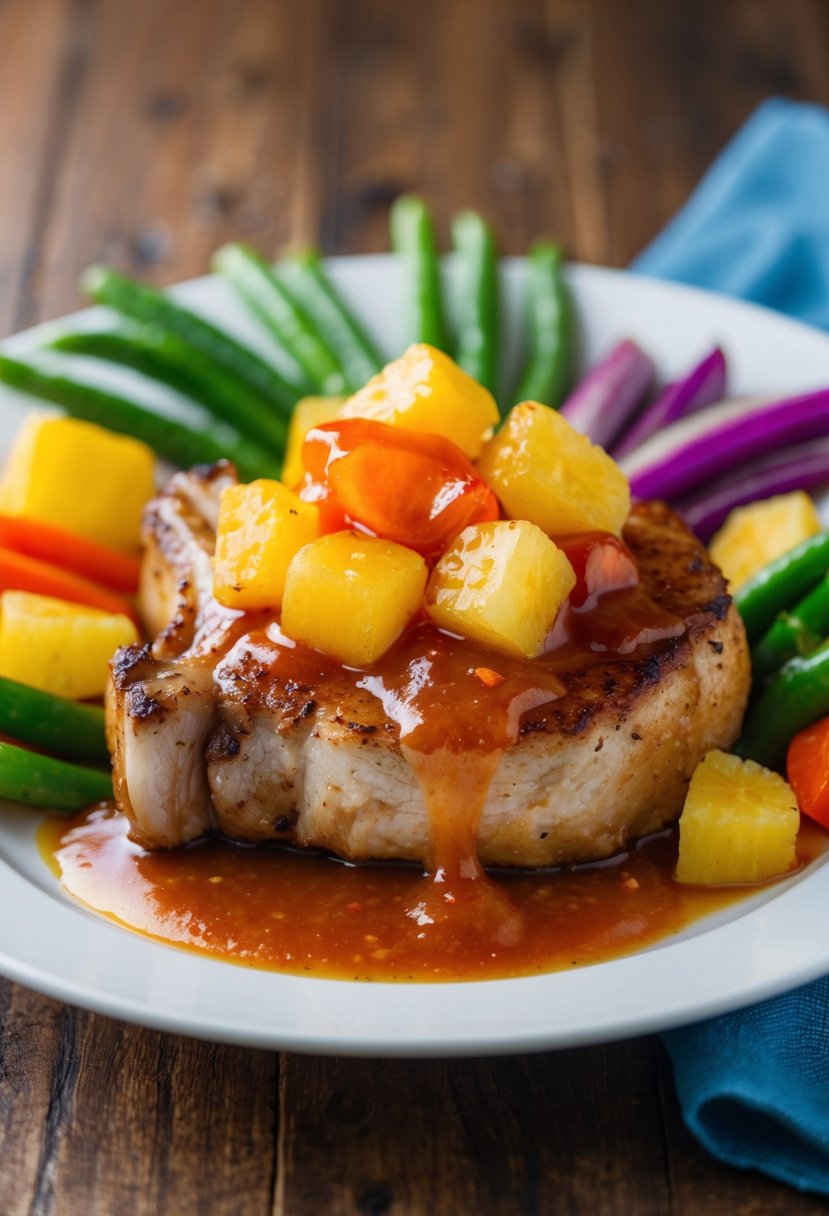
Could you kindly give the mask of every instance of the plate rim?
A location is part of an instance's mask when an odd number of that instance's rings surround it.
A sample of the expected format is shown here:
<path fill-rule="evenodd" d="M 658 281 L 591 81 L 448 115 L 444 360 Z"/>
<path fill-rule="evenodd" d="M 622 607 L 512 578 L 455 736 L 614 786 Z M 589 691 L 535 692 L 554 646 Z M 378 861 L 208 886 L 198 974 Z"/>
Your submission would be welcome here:
<path fill-rule="evenodd" d="M 664 1002 L 649 1010 L 627 1011 L 621 1019 L 606 1016 L 561 1029 L 552 1017 L 543 1027 L 494 1027 L 473 1033 L 392 1031 L 379 1040 L 375 1029 L 290 1029 L 253 1021 L 245 1027 L 217 1016 L 148 1002 L 138 996 L 105 990 L 99 979 L 72 977 L 16 954 L 0 926 L 0 974 L 54 998 L 148 1028 L 251 1047 L 320 1054 L 410 1058 L 468 1056 L 545 1051 L 617 1040 L 663 1030 L 739 1008 L 829 973 L 829 942 L 813 941 L 810 949 L 759 975 L 753 972 L 733 979 L 731 988 L 714 997 L 704 987 L 690 1003 Z M 204 968 L 233 983 L 233 976 L 254 976 L 280 993 L 308 987 L 321 1002 L 334 989 L 363 993 L 352 1016 L 358 1017 L 376 994 L 400 994 L 433 990 L 499 998 L 505 986 L 529 1003 L 546 994 L 547 998 L 578 976 L 601 972 L 608 984 L 637 982 L 640 972 L 654 969 L 653 959 L 667 951 L 695 966 L 706 951 L 700 946 L 713 934 L 741 928 L 738 937 L 757 935 L 758 948 L 780 948 L 769 925 L 768 906 L 786 903 L 796 908 L 806 899 L 806 889 L 829 896 L 829 853 L 816 866 L 784 882 L 772 898 L 711 929 L 702 928 L 695 935 L 679 941 L 664 940 L 657 948 L 575 970 L 501 980 L 422 983 L 332 980 L 237 967 L 148 939 L 96 916 L 67 897 L 33 883 L 0 855 L 0 889 L 13 894 L 20 883 L 25 886 L 24 910 L 42 913 L 49 925 L 55 917 L 73 927 L 73 916 L 87 920 L 89 945 L 94 949 L 109 933 L 118 934 L 119 954 L 139 959 L 148 951 L 161 951 L 180 962 L 178 969 L 202 983 Z M 567 271 L 571 284 L 609 282 L 641 285 L 641 289 L 675 299 L 682 296 L 746 317 L 761 316 L 779 331 L 815 338 L 825 345 L 829 371 L 829 335 L 757 304 L 630 271 L 574 263 Z M 375 254 L 326 259 L 335 279 L 372 268 L 384 274 L 394 262 L 392 254 Z M 4 339 L 6 349 L 26 348 L 45 330 L 93 311 L 87 308 Z M 189 301 L 217 282 L 213 274 L 175 284 L 173 292 Z M 525 259 L 510 258 L 501 263 L 506 276 L 520 275 Z M 32 843 L 41 815 L 33 816 Z M 574 985 L 590 991 L 594 982 Z M 0 819 L 0 847 L 3 841 L 4 821 Z"/>

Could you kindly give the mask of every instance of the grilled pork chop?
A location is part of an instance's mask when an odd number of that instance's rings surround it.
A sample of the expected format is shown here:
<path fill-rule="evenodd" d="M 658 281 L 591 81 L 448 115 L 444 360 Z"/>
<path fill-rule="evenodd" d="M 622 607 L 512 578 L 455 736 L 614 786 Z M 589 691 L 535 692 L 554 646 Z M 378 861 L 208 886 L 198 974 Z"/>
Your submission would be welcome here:
<path fill-rule="evenodd" d="M 503 748 L 482 809 L 477 835 L 478 854 L 483 864 L 539 867 L 601 858 L 677 818 L 694 765 L 709 748 L 728 746 L 738 734 L 748 692 L 749 666 L 744 632 L 721 575 L 677 515 L 662 503 L 635 504 L 623 536 L 639 565 L 642 588 L 659 619 L 675 623 L 625 656 L 564 649 L 549 660 L 515 661 L 442 636 L 426 625 L 414 630 L 377 669 L 356 673 L 284 639 L 275 621 L 222 610 L 209 595 L 209 561 L 219 492 L 233 477 L 229 466 L 178 475 L 146 511 L 144 568 L 139 609 L 156 638 L 152 646 L 124 648 L 115 658 L 107 701 L 108 736 L 114 765 L 116 799 L 140 844 L 153 848 L 178 845 L 213 830 L 242 841 L 276 840 L 329 849 L 346 859 L 429 859 L 432 835 L 422 787 L 423 773 L 407 717 L 442 716 L 420 750 L 478 748 Z M 474 676 L 482 668 L 497 668 L 504 681 L 491 691 Z M 509 712 L 514 715 L 512 738 L 503 734 Z"/>

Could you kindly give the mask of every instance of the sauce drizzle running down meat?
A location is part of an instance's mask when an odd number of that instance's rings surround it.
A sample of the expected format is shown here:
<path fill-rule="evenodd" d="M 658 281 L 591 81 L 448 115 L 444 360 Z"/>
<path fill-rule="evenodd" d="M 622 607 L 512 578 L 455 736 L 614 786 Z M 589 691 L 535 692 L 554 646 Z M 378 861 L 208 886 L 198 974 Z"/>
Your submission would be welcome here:
<path fill-rule="evenodd" d="M 518 741 L 523 716 L 560 698 L 567 690 L 560 673 L 612 653 L 638 651 L 643 658 L 651 645 L 682 634 L 682 622 L 657 607 L 634 577 L 628 585 L 593 600 L 588 612 L 564 611 L 549 650 L 533 662 L 490 654 L 465 640 L 452 638 L 425 624 L 411 631 L 373 672 L 358 679 L 357 686 L 377 697 L 387 718 L 398 727 L 401 752 L 416 774 L 429 817 L 430 849 L 424 878 L 406 911 L 419 927 L 421 937 L 454 932 L 461 921 L 472 922 L 498 942 L 515 944 L 523 933 L 522 917 L 501 886 L 487 877 L 479 859 L 477 842 L 480 819 L 490 786 L 505 752 Z M 481 680 L 481 671 L 490 671 L 491 680 Z"/>

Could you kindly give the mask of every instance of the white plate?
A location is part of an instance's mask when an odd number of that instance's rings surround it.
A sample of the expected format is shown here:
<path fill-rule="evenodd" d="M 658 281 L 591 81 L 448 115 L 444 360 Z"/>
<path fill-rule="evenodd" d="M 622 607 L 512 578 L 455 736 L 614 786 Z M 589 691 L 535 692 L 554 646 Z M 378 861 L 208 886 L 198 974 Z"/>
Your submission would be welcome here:
<path fill-rule="evenodd" d="M 354 983 L 280 975 L 226 964 L 154 943 L 98 918 L 64 896 L 35 850 L 36 814 L 0 804 L 0 973 L 63 1000 L 150 1027 L 251 1046 L 339 1054 L 424 1056 L 489 1054 L 565 1047 L 640 1034 L 696 1020 L 750 1003 L 829 971 L 829 941 L 823 911 L 829 904 L 829 852 L 795 877 L 638 955 L 563 973 L 514 980 L 445 984 Z M 585 360 L 594 359 L 622 336 L 637 338 L 657 360 L 663 378 L 679 374 L 716 341 L 727 349 L 732 393 L 773 394 L 829 385 L 829 337 L 765 311 L 698 291 L 597 268 L 575 267 L 571 275 Z M 400 316 L 398 275 L 390 258 L 346 258 L 331 264 L 335 277 L 390 352 L 400 345 L 393 320 Z M 180 287 L 180 297 L 254 338 L 216 280 L 204 279 Z M 519 318 L 520 262 L 505 266 L 506 311 L 513 335 Z M 0 440 L 11 432 L 26 401 L 3 392 Z M 23 350 L 35 340 L 31 332 L 6 344 Z"/>

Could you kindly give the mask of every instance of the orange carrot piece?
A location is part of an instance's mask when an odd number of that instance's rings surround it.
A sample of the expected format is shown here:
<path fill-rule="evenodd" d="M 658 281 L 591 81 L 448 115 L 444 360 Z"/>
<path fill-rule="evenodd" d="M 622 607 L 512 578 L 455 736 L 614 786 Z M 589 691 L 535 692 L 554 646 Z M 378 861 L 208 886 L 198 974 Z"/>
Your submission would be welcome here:
<path fill-rule="evenodd" d="M 829 718 L 823 718 L 798 733 L 790 742 L 787 755 L 787 775 L 789 783 L 794 791 L 801 811 L 829 830 Z"/>
<path fill-rule="evenodd" d="M 81 604 L 111 613 L 121 613 L 127 616 L 138 626 L 139 622 L 132 606 L 125 598 L 87 579 L 25 555 L 0 547 L 0 591 L 19 590 Z"/>
<path fill-rule="evenodd" d="M 107 547 L 54 525 L 26 517 L 0 514 L 0 546 L 28 557 L 54 565 L 121 593 L 134 594 L 138 587 L 140 564 L 138 559 Z"/>
<path fill-rule="evenodd" d="M 487 667 L 478 667 L 473 670 L 475 675 L 487 688 L 492 688 L 496 687 L 504 682 L 505 677 L 499 673 Z"/>

